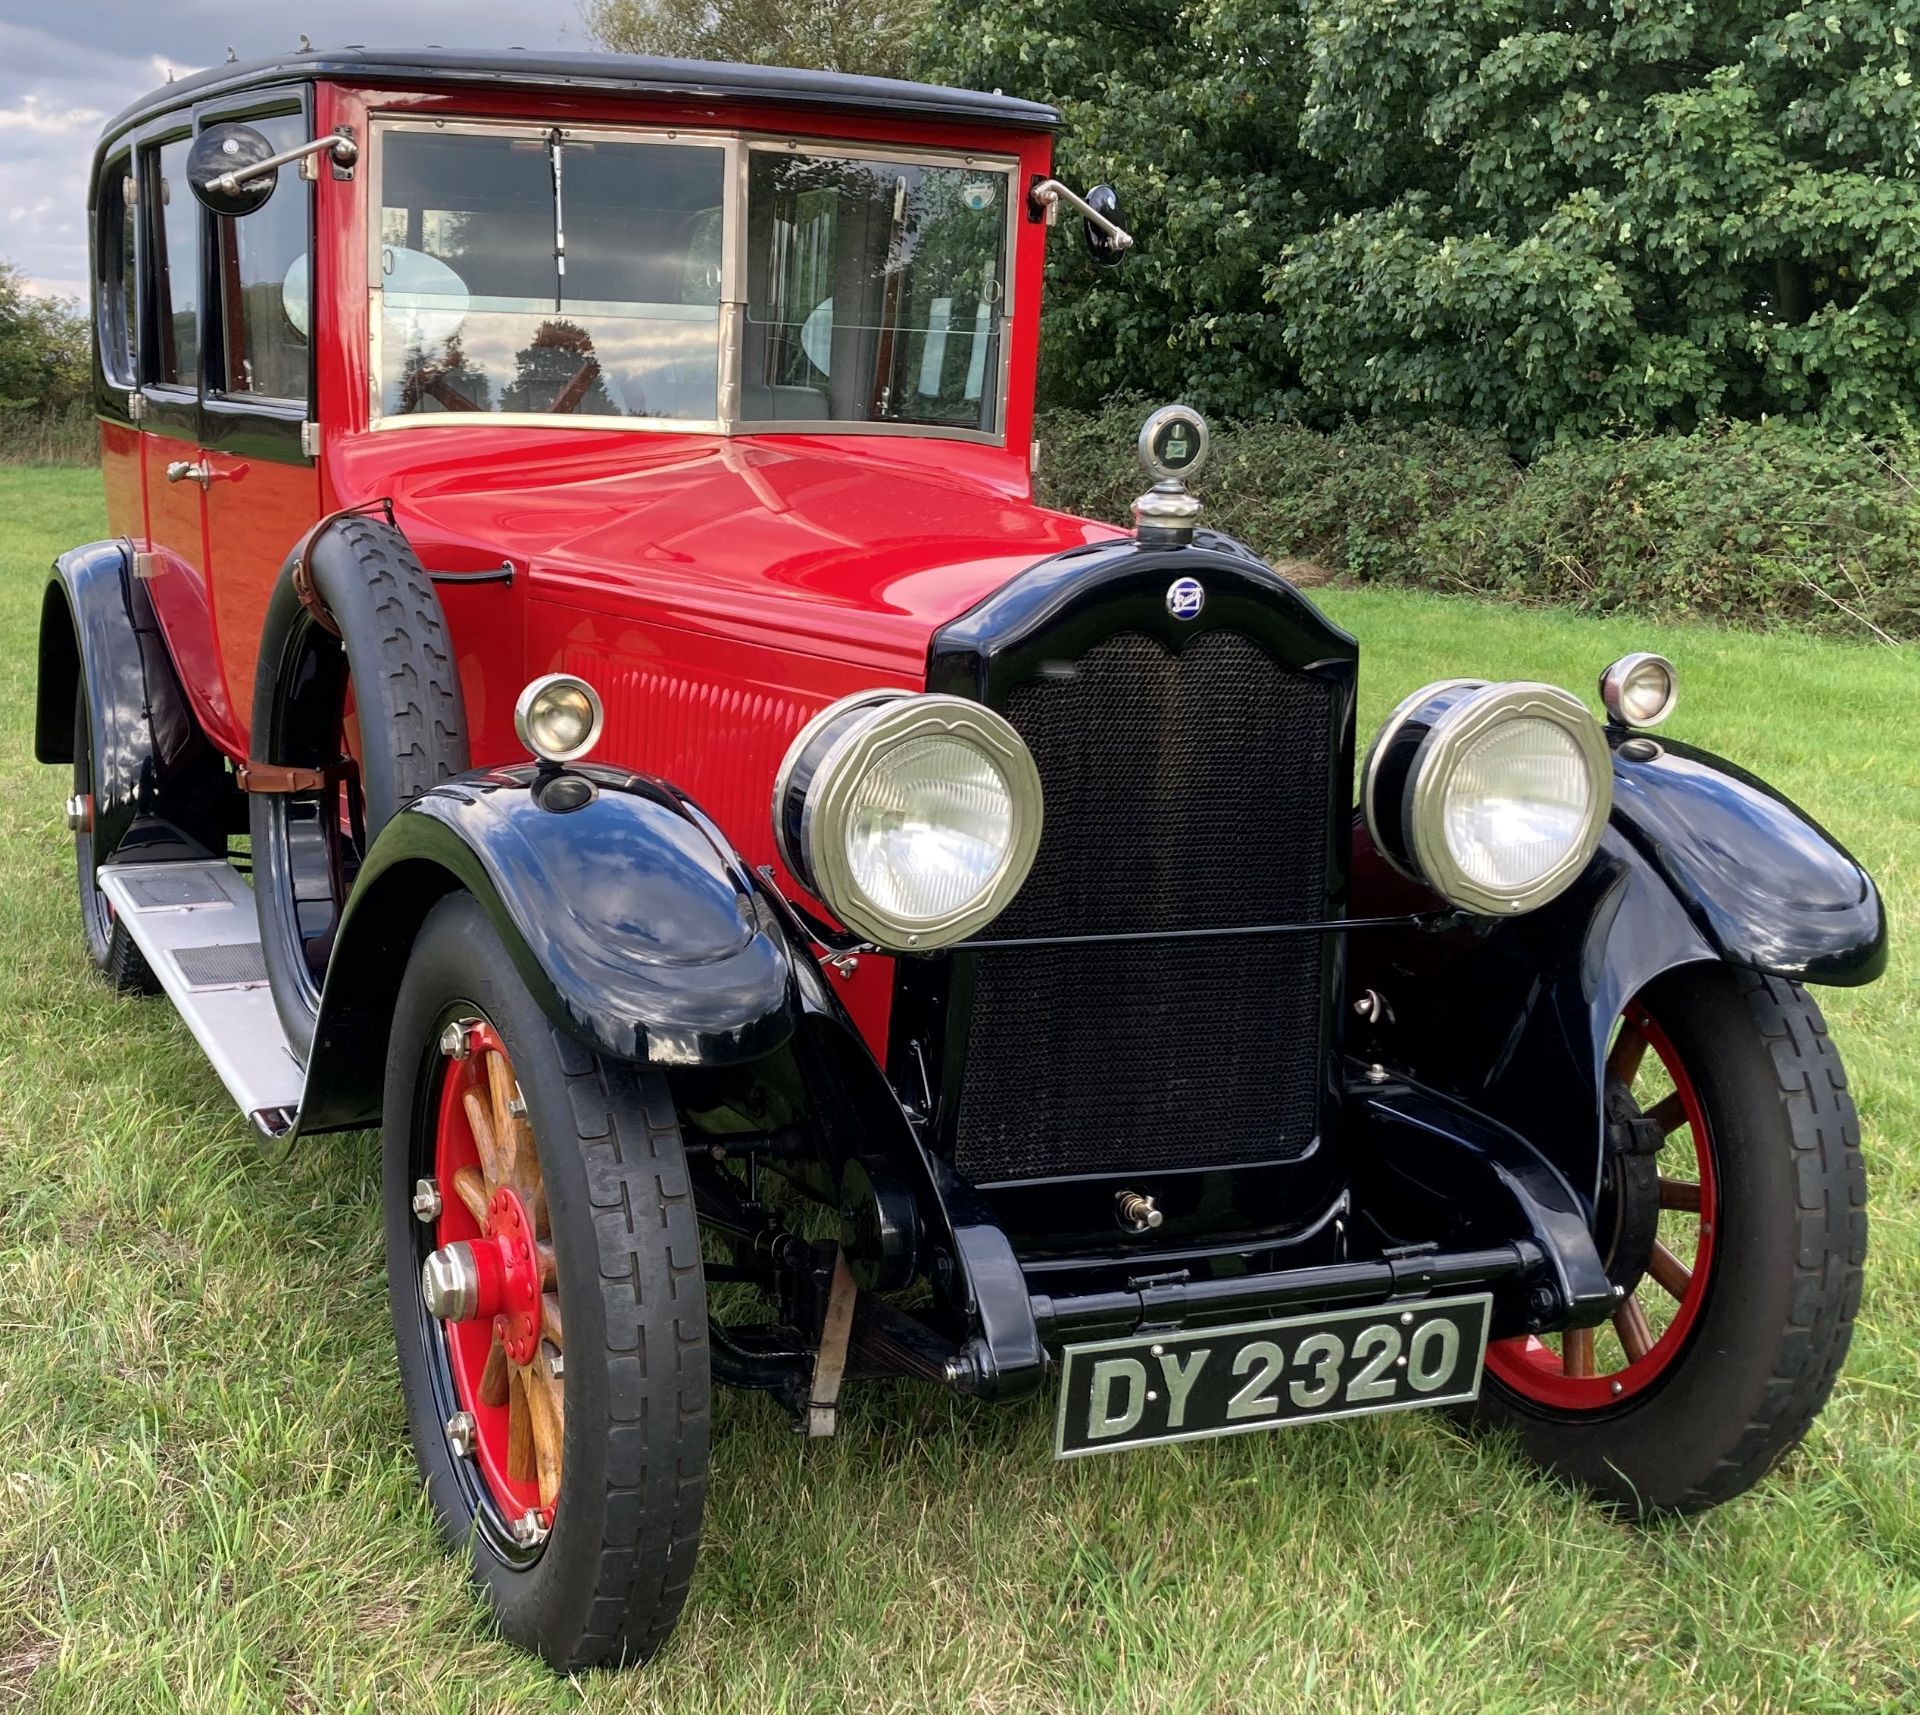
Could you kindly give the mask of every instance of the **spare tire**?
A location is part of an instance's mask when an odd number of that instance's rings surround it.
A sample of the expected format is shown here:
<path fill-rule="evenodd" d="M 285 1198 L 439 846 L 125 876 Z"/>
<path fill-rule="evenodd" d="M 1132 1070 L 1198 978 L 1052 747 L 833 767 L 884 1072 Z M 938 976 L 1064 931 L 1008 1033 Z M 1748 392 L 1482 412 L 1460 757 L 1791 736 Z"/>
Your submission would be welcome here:
<path fill-rule="evenodd" d="M 430 578 L 397 527 L 350 513 L 322 521 L 290 554 L 270 600 L 262 633 L 253 698 L 249 793 L 253 880 L 265 966 L 278 1013 L 290 1045 L 303 1060 L 310 1051 L 321 991 L 341 909 L 368 844 L 408 801 L 469 767 L 468 737 L 461 689 L 443 610 Z M 289 789 L 271 790 L 283 769 L 327 777 L 324 787 L 303 779 Z"/>

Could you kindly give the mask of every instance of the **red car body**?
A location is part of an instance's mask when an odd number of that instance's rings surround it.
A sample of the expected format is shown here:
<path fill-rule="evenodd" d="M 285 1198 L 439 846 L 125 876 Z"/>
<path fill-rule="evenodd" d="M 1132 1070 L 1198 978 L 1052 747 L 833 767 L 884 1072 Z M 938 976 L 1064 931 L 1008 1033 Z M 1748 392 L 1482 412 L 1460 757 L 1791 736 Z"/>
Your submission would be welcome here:
<path fill-rule="evenodd" d="M 580 672 L 603 691 L 610 715 L 598 756 L 675 781 L 705 808 L 755 865 L 778 862 L 766 810 L 780 757 L 807 719 L 838 696 L 878 683 L 921 688 L 932 633 L 1040 558 L 1120 531 L 1038 507 L 1032 497 L 1034 388 L 1047 225 L 1023 219 L 1014 253 L 1003 445 L 914 437 L 629 432 L 621 427 L 473 425 L 458 417 L 392 434 L 372 427 L 366 179 L 320 174 L 314 188 L 314 325 L 331 331 L 314 349 L 315 456 L 288 464 L 165 429 L 102 421 L 102 459 L 111 529 L 156 557 L 150 593 L 199 725 L 233 762 L 246 760 L 257 646 L 269 596 L 288 551 L 322 515 L 383 500 L 433 573 L 514 569 L 511 583 L 442 584 L 478 765 L 519 757 L 511 714 L 520 686 L 544 671 Z M 375 114 L 757 133 L 781 116 L 808 138 L 1014 157 L 1021 184 L 1049 173 L 1051 132 L 897 118 L 612 95 L 389 88 L 326 80 L 311 84 L 313 131 L 366 133 Z M 884 1054 L 890 962 L 877 958 L 855 975 L 847 997 L 876 1051 Z M 202 460 L 212 472 L 206 487 L 166 482 L 168 465 Z M 259 104 L 258 77 L 237 112 Z"/>

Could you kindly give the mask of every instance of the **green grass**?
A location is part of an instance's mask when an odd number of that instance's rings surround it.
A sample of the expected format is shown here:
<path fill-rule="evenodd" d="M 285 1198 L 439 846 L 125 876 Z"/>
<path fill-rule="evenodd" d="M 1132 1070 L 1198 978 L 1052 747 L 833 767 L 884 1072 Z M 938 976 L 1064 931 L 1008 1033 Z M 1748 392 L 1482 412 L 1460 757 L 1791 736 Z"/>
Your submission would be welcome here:
<path fill-rule="evenodd" d="M 1618 1527 L 1511 1458 L 1418 1413 L 1055 1466 L 1047 1407 L 970 1408 L 900 1386 L 864 1391 L 835 1441 L 804 1444 L 758 1399 L 721 1398 L 704 1557 L 679 1638 L 649 1669 L 569 1684 L 491 1638 L 419 1497 L 390 1357 L 372 1138 L 320 1139 L 279 1165 L 263 1157 L 167 1005 L 114 999 L 88 973 L 76 927 L 60 778 L 31 761 L 31 687 L 42 570 L 56 549 L 100 533 L 97 480 L 88 471 L 0 471 L 0 1019 L 0 1704 L 51 1710 L 221 1709 L 806 1711 L 1226 1711 L 1853 1710 L 1920 1705 L 1920 1386 L 1913 1353 L 1919 1317 L 1920 972 L 1903 938 L 1887 982 L 1828 1000 L 1866 1121 L 1875 1228 L 1867 1294 L 1848 1371 L 1805 1449 L 1754 1494 L 1705 1518 L 1646 1531 Z M 1541 677 L 1584 689 L 1613 654 L 1652 644 L 1678 659 L 1685 693 L 1673 730 L 1768 774 L 1844 837 L 1881 878 L 1903 923 L 1920 889 L 1919 657 L 1908 653 L 1605 622 L 1381 592 L 1328 592 L 1327 607 L 1365 640 L 1365 723 L 1417 682 L 1445 674 Z"/>

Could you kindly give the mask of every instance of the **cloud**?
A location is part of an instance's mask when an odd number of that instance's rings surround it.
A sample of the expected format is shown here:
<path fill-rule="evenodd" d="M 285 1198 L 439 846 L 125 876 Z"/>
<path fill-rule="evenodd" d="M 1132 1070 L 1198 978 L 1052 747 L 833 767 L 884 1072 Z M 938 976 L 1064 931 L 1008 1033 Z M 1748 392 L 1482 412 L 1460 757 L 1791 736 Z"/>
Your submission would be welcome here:
<path fill-rule="evenodd" d="M 46 135 L 55 135 L 77 131 L 91 132 L 107 117 L 103 109 L 88 107 L 52 107 L 40 93 L 29 91 L 16 107 L 0 106 L 0 132 L 23 131 Z"/>
<path fill-rule="evenodd" d="M 329 0 L 329 4 L 240 7 L 219 0 L 37 0 L 29 23 L 26 0 L 0 0 L 0 258 L 20 266 L 35 291 L 84 296 L 88 263 L 85 226 L 86 178 L 94 143 L 106 121 L 168 80 L 226 60 L 230 48 L 244 61 L 290 52 L 303 29 L 320 46 L 345 42 L 405 46 L 427 41 L 450 47 L 584 48 L 576 0 Z"/>

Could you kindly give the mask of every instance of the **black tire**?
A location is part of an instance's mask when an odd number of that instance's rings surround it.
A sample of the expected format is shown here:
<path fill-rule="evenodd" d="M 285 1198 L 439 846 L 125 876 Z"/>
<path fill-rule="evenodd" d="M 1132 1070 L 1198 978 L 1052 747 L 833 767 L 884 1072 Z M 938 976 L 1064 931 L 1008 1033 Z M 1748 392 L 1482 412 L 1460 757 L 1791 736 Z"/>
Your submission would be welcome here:
<path fill-rule="evenodd" d="M 341 754 L 344 699 L 350 681 L 358 711 L 364 831 L 369 843 L 406 802 L 469 767 L 467 730 L 461 688 L 443 612 L 431 580 L 399 530 L 373 519 L 347 516 L 326 525 L 311 550 L 312 585 L 341 633 L 335 638 L 301 601 L 292 578 L 301 550 L 290 555 L 270 600 L 263 629 L 253 700 L 252 755 L 255 761 L 305 768 L 330 767 Z M 249 802 L 254 887 L 265 963 L 276 1007 L 289 1042 L 303 1059 L 310 1049 L 338 902 L 333 896 L 319 818 L 324 800 L 254 792 Z M 348 852 L 346 883 L 363 852 Z"/>
<path fill-rule="evenodd" d="M 674 1106 L 663 1079 L 645 1068 L 604 1060 L 552 1026 L 523 985 L 483 908 L 463 892 L 444 899 L 426 919 L 409 958 L 393 1023 L 385 1092 L 384 1197 L 391 1302 L 407 1416 L 430 1498 L 448 1542 L 466 1554 L 506 1636 L 564 1672 L 647 1659 L 671 1634 L 687 1595 L 701 1530 L 709 1449 L 710 1395 L 705 1294 L 697 1224 Z M 410 1210 L 416 1180 L 430 1175 L 444 1025 L 463 1014 L 485 1018 L 505 1044 L 538 1146 L 566 1329 L 564 1474 L 549 1538 L 532 1554 L 516 1547 L 475 1463 L 450 1451 L 445 1424 L 457 1407 L 444 1330 L 422 1304 L 421 1268 L 435 1238 Z"/>
<path fill-rule="evenodd" d="M 83 828 L 75 831 L 76 880 L 83 932 L 90 962 L 112 988 L 124 994 L 148 996 L 160 993 L 160 984 L 123 924 L 119 922 L 96 882 L 92 831 Z M 84 687 L 76 692 L 73 750 L 74 795 L 90 802 L 94 791 L 93 747 Z"/>
<path fill-rule="evenodd" d="M 1860 1297 L 1867 1238 L 1866 1185 L 1856 1114 L 1840 1059 L 1818 1007 L 1798 984 L 1718 965 L 1688 967 L 1653 984 L 1643 1001 L 1681 1058 L 1705 1112 L 1719 1188 L 1715 1248 L 1698 1317 L 1654 1384 L 1610 1410 L 1550 1410 L 1488 1375 L 1471 1420 L 1481 1427 L 1510 1431 L 1535 1461 L 1629 1516 L 1696 1512 L 1748 1491 L 1802 1438 L 1826 1400 L 1846 1354 Z"/>

